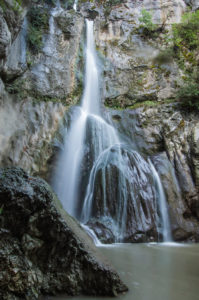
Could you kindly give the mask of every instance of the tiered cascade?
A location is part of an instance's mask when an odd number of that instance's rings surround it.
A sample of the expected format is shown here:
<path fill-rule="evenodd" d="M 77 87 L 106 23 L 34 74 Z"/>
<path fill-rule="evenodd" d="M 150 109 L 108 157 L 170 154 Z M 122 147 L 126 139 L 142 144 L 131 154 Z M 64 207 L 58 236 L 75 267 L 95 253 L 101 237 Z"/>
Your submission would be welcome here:
<path fill-rule="evenodd" d="M 99 75 L 97 59 L 94 40 L 93 27 L 93 21 L 86 20 L 87 30 L 86 58 L 85 79 L 85 87 L 80 107 L 73 108 L 71 111 L 71 121 L 69 129 L 65 135 L 65 142 L 56 177 L 60 179 L 55 184 L 55 189 L 65 208 L 69 213 L 91 228 L 100 239 L 105 242 L 122 242 L 149 241 L 158 240 L 158 237 L 166 241 L 171 239 L 168 215 L 165 196 L 159 176 L 151 161 L 147 161 L 137 152 L 131 149 L 132 146 L 122 142 L 113 126 L 105 121 L 101 116 L 100 111 L 100 98 Z"/>

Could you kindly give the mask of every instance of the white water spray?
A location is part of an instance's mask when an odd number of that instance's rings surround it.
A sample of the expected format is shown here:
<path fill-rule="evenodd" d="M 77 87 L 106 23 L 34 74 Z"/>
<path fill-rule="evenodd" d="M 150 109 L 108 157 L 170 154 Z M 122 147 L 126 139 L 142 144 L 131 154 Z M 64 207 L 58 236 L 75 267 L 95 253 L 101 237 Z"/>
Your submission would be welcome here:
<path fill-rule="evenodd" d="M 55 16 L 59 15 L 62 10 L 62 8 L 59 0 L 57 0 L 56 3 L 55 7 L 52 8 L 50 12 L 49 23 L 49 34 L 45 42 L 45 46 L 43 50 L 46 54 L 52 56 L 50 55 L 54 54 L 56 41 L 55 38 L 56 31 L 55 28 L 55 22 L 54 20 Z"/>
<path fill-rule="evenodd" d="M 157 186 L 159 208 L 162 221 L 162 228 L 163 242 L 167 242 L 172 241 L 172 238 L 170 225 L 168 211 L 166 199 L 162 184 L 160 180 L 160 178 L 154 166 L 150 160 L 149 159 L 149 163 L 155 179 Z"/>
<path fill-rule="evenodd" d="M 73 8 L 76 12 L 77 10 L 78 0 L 75 0 L 73 6 Z"/>
<path fill-rule="evenodd" d="M 24 21 L 22 25 L 21 38 L 20 44 L 21 46 L 21 57 L 20 61 L 23 67 L 24 66 L 26 65 L 26 53 L 27 47 L 26 43 L 27 35 L 27 19 L 25 16 Z"/>
<path fill-rule="evenodd" d="M 91 238 L 96 246 L 102 246 L 102 244 L 98 238 L 97 237 L 94 231 L 90 228 L 88 228 L 90 227 L 84 224 L 81 224 L 82 227 L 87 233 Z"/>

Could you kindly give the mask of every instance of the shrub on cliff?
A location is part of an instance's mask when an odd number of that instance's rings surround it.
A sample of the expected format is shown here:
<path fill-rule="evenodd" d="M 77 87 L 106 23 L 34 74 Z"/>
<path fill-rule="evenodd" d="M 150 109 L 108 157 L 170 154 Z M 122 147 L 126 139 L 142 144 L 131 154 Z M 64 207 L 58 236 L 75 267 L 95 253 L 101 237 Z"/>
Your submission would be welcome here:
<path fill-rule="evenodd" d="M 195 109 L 199 110 L 199 61 L 198 57 L 199 45 L 199 10 L 198 11 L 185 13 L 182 19 L 181 23 L 173 25 L 173 47 L 175 50 L 178 63 L 180 67 L 184 71 L 185 75 L 184 81 L 182 85 L 177 93 L 177 97 L 181 102 L 183 106 L 190 110 Z"/>
<path fill-rule="evenodd" d="M 173 37 L 174 45 L 180 49 L 182 50 L 184 46 L 190 50 L 197 49 L 195 48 L 199 47 L 199 9 L 198 11 L 186 13 L 182 18 L 182 22 L 178 24 L 174 24 L 173 27 Z"/>
<path fill-rule="evenodd" d="M 141 14 L 141 18 L 140 16 L 139 20 L 141 24 L 139 27 L 140 30 L 141 28 L 142 34 L 143 36 L 148 37 L 152 37 L 150 38 L 157 37 L 157 33 L 158 27 L 157 25 L 153 23 L 152 18 L 152 17 L 151 13 L 144 9 L 142 9 Z"/>
<path fill-rule="evenodd" d="M 199 85 L 198 83 L 194 81 L 188 80 L 179 90 L 177 94 L 177 98 L 180 100 L 183 107 L 189 110 L 199 110 Z"/>
<path fill-rule="evenodd" d="M 28 15 L 29 24 L 28 29 L 28 37 L 27 35 L 29 49 L 35 54 L 37 54 L 41 49 L 43 45 L 42 39 L 42 35 L 44 31 L 48 31 L 49 25 L 48 21 L 49 21 L 48 13 L 47 9 L 43 8 L 35 7 L 33 7 L 29 10 Z"/>

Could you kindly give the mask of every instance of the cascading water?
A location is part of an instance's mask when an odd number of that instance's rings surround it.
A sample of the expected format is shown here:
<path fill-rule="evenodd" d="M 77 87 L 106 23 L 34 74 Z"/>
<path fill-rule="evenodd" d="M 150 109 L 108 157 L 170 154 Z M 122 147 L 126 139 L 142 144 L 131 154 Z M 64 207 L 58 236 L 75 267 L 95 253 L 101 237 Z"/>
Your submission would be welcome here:
<path fill-rule="evenodd" d="M 76 12 L 77 8 L 78 0 L 75 0 L 73 6 L 73 8 Z"/>
<path fill-rule="evenodd" d="M 21 46 L 21 55 L 20 64 L 21 62 L 22 66 L 25 66 L 26 64 L 26 52 L 27 48 L 26 44 L 27 34 L 27 19 L 25 16 L 24 21 L 22 25 L 21 38 L 20 44 Z"/>
<path fill-rule="evenodd" d="M 58 14 L 59 14 L 62 9 L 62 8 L 60 4 L 60 0 L 57 0 L 56 3 L 55 7 L 51 9 L 50 13 L 49 22 L 49 34 L 46 41 L 45 42 L 45 46 L 43 50 L 46 54 L 52 54 L 52 49 L 54 49 L 55 41 L 54 39 L 55 29 L 54 17 Z"/>
<path fill-rule="evenodd" d="M 85 87 L 82 99 L 82 103 L 77 114 L 71 125 L 70 131 L 66 133 L 66 142 L 64 148 L 63 154 L 61 158 L 61 170 L 59 170 L 66 184 L 62 184 L 54 187 L 63 204 L 65 208 L 68 212 L 74 216 L 77 216 L 76 212 L 77 208 L 77 202 L 79 186 L 79 177 L 80 167 L 84 150 L 84 140 L 86 132 L 86 125 L 89 118 L 100 119 L 104 123 L 105 123 L 101 118 L 96 115 L 99 114 L 99 88 L 98 73 L 96 64 L 95 53 L 94 38 L 92 33 L 93 31 L 93 22 L 87 20 L 87 35 L 86 58 L 86 70 Z"/>
<path fill-rule="evenodd" d="M 99 229 L 95 230 L 95 226 L 100 223 L 104 231 L 108 232 L 114 242 L 131 241 L 138 241 L 145 236 L 145 241 L 150 241 L 151 235 L 155 235 L 154 230 L 157 218 L 157 201 L 160 200 L 159 210 L 167 209 L 160 203 L 165 203 L 165 198 L 159 177 L 155 169 L 151 163 L 144 160 L 141 155 L 131 149 L 128 145 L 121 143 L 114 128 L 100 117 L 100 108 L 99 75 L 95 47 L 93 29 L 93 21 L 86 20 L 87 30 L 86 58 L 85 77 L 85 86 L 80 107 L 76 107 L 72 112 L 72 119 L 69 130 L 65 133 L 65 142 L 64 147 L 59 164 L 56 177 L 59 178 L 55 183 L 54 188 L 63 204 L 64 208 L 72 215 L 91 228 L 91 232 L 99 233 Z M 163 227 L 168 225 L 163 216 L 164 212 L 160 215 L 163 222 Z M 170 236 L 163 231 L 164 240 L 170 240 Z"/>
<path fill-rule="evenodd" d="M 159 176 L 154 166 L 150 160 L 149 159 L 149 163 L 154 176 L 155 181 L 157 186 L 158 197 L 159 201 L 159 208 L 162 222 L 160 222 L 162 227 L 161 229 L 163 238 L 163 242 L 173 241 L 172 240 L 172 238 L 170 225 L 168 211 L 166 199 L 162 184 Z"/>

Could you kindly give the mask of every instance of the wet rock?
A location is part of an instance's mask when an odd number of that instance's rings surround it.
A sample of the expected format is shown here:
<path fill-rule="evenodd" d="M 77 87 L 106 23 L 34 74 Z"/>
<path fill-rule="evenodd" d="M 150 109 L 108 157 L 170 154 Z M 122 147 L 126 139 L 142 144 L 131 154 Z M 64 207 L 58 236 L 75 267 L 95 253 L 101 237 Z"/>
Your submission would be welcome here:
<path fill-rule="evenodd" d="M 92 4 L 94 3 L 87 2 L 85 3 L 81 3 L 80 10 L 80 12 L 84 18 L 92 19 L 94 20 L 99 14 L 101 15 L 103 14 L 103 10 L 102 7 L 94 5 Z"/>
<path fill-rule="evenodd" d="M 185 241 L 187 236 L 187 241 L 195 241 L 199 233 L 198 228 L 198 205 L 199 201 L 198 192 L 198 145 L 198 126 L 199 120 L 196 113 L 187 114 L 180 110 L 177 104 L 169 104 L 157 105 L 153 107 L 144 106 L 134 110 L 127 109 L 125 110 L 108 110 L 109 114 L 112 118 L 114 125 L 122 136 L 126 138 L 128 143 L 132 142 L 132 148 L 145 155 L 151 158 L 161 178 L 168 204 L 171 226 L 174 238 L 179 238 L 176 232 L 184 232 L 182 239 Z"/>
<path fill-rule="evenodd" d="M 72 295 L 76 295 L 80 293 L 92 295 L 102 295 L 112 296 L 116 294 L 127 290 L 126 286 L 121 282 L 118 276 L 104 260 L 97 251 L 88 236 L 81 228 L 77 222 L 64 212 L 58 200 L 46 182 L 39 178 L 30 177 L 22 169 L 14 168 L 0 169 L 0 205 L 1 209 L 0 222 L 1 227 L 0 232 L 0 260 L 3 267 L 3 271 L 0 276 L 0 291 L 1 299 L 5 300 L 10 299 L 17 299 L 18 295 L 22 299 L 38 299 L 39 294 L 54 294 L 62 292 Z"/>
<path fill-rule="evenodd" d="M 173 237 L 175 241 L 180 242 L 197 242 L 199 239 L 198 237 L 191 232 L 187 232 L 181 228 L 179 228 L 174 231 L 173 232 Z"/>
<path fill-rule="evenodd" d="M 27 67 L 26 59 L 27 57 L 27 19 L 25 18 L 20 30 L 19 33 L 14 41 L 11 46 L 4 65 L 2 72 L 2 76 L 5 82 L 10 82 L 20 76 L 26 71 Z"/>
<path fill-rule="evenodd" d="M 159 33 L 156 39 L 143 37 L 139 28 L 140 24 L 139 18 L 143 9 L 151 12 L 153 23 L 160 27 L 164 25 L 170 31 L 170 24 L 179 22 L 182 15 L 186 11 L 186 6 L 183 0 L 167 1 L 129 1 L 112 7 L 108 15 L 104 16 L 100 14 L 95 20 L 95 33 L 97 48 L 101 57 L 104 62 L 103 77 L 104 75 L 103 90 L 106 105 L 110 107 L 125 107 L 133 105 L 137 101 L 142 103 L 143 99 L 156 101 L 175 96 L 177 82 L 180 82 L 181 78 L 178 66 L 171 57 L 166 63 L 160 63 L 156 61 L 159 53 L 167 47 L 163 34 Z M 104 15 L 106 11 L 104 8 Z"/>
<path fill-rule="evenodd" d="M 5 97 L 5 87 L 3 82 L 0 78 L 0 107 L 2 105 L 4 97 Z"/>
<path fill-rule="evenodd" d="M 30 69 L 22 76 L 26 81 L 25 88 L 28 94 L 32 95 L 33 99 L 36 95 L 37 98 L 44 97 L 48 97 L 56 99 L 61 99 L 66 104 L 71 105 L 76 103 L 79 99 L 81 91 L 83 65 L 82 61 L 83 57 L 83 50 L 82 46 L 83 40 L 84 20 L 81 15 L 77 14 L 72 10 L 67 11 L 63 10 L 57 10 L 53 17 L 51 15 L 49 22 L 50 23 L 49 30 L 45 36 L 44 45 L 40 54 L 36 56 L 32 55 L 31 56 L 32 63 Z M 72 94 L 76 89 L 76 97 Z"/>
<path fill-rule="evenodd" d="M 199 124 L 195 124 L 197 125 L 193 128 L 191 138 L 191 154 L 192 166 L 195 183 L 198 188 L 199 186 Z"/>
<path fill-rule="evenodd" d="M 109 244 L 114 243 L 115 239 L 115 238 L 111 230 L 101 222 L 99 220 L 91 219 L 87 224 L 95 233 L 98 239 L 104 244 Z"/>
<path fill-rule="evenodd" d="M 0 12 L 0 42 L 1 40 L 0 47 L 0 57 L 1 59 L 6 57 L 8 55 L 8 51 L 11 44 L 11 34 L 9 30 L 6 22 L 3 16 L 2 12 Z"/>
<path fill-rule="evenodd" d="M 65 35 L 65 37 L 69 39 L 70 38 L 75 35 L 76 35 L 76 24 L 75 24 L 77 21 L 76 13 L 72 10 L 73 11 L 62 11 L 56 18 L 55 16 L 55 21 L 56 21 L 59 27 Z"/>
<path fill-rule="evenodd" d="M 91 205 L 91 211 L 90 216 L 98 220 L 98 222 L 104 225 L 100 227 L 96 221 L 93 228 L 99 238 L 105 240 L 105 237 L 102 238 L 102 233 L 98 234 L 99 227 L 101 228 L 106 227 L 103 229 L 109 240 L 109 233 L 107 236 L 106 232 L 111 232 L 114 236 L 114 242 L 144 242 L 152 239 L 157 240 L 158 236 L 156 222 L 157 215 L 156 204 L 156 192 L 154 188 L 153 178 L 150 167 L 145 160 L 138 155 L 140 154 L 125 148 L 119 148 L 113 146 L 108 154 L 108 157 L 102 157 L 102 161 L 106 161 L 105 165 L 99 163 L 99 167 L 95 171 L 95 175 L 93 179 L 94 184 L 93 197 Z"/>
<path fill-rule="evenodd" d="M 184 192 L 180 189 L 179 180 L 178 182 L 176 171 L 173 167 L 165 152 L 152 157 L 153 162 L 160 176 L 168 202 L 168 208 L 170 219 L 172 233 L 174 240 L 189 240 L 190 237 L 194 235 L 198 235 L 198 223 L 196 217 L 197 210 L 194 204 L 198 203 L 198 198 L 195 191 L 194 193 L 194 187 L 190 192 L 189 187 L 190 187 L 188 181 L 184 182 Z M 185 188 L 187 190 L 185 193 Z"/>

